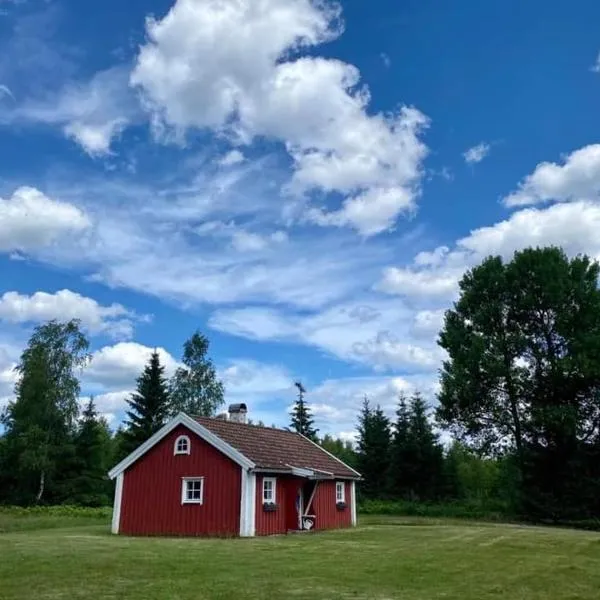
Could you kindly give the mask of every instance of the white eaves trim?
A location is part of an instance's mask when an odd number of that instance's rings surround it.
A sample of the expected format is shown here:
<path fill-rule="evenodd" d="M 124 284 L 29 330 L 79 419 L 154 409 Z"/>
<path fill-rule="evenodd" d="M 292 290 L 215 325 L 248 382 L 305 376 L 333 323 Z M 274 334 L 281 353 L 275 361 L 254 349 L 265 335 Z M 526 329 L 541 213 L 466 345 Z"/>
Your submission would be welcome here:
<path fill-rule="evenodd" d="M 233 447 L 211 432 L 205 427 L 184 413 L 180 413 L 166 424 L 158 431 L 112 469 L 108 473 L 109 477 L 113 479 L 122 473 L 178 426 L 182 425 L 197 435 L 202 439 L 220 451 L 243 468 L 248 469 L 254 468 L 255 464 Z"/>
<path fill-rule="evenodd" d="M 315 475 L 314 470 L 303 468 L 297 467 L 287 464 L 286 466 L 290 468 L 293 475 L 300 477 L 304 477 L 309 478 L 314 476 Z"/>
<path fill-rule="evenodd" d="M 324 448 L 309 438 L 299 433 L 297 434 L 307 440 L 322 451 L 324 452 L 355 474 L 357 478 L 362 478 L 361 474 L 354 469 L 348 465 L 343 461 L 329 452 Z M 339 479 L 343 479 L 343 477 L 335 476 Z"/>

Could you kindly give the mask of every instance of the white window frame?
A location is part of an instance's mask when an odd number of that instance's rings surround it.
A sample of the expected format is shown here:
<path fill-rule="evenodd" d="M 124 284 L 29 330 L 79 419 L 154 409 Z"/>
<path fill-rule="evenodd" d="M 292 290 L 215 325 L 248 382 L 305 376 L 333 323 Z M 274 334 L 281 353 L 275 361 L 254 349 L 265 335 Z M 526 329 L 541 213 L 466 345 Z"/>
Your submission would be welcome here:
<path fill-rule="evenodd" d="M 271 503 L 276 504 L 276 482 L 277 481 L 275 477 L 264 477 L 262 481 L 262 497 L 263 503 Z M 267 499 L 265 495 L 265 485 L 268 481 L 272 484 L 271 489 L 271 498 Z"/>
<path fill-rule="evenodd" d="M 181 503 L 184 504 L 196 504 L 203 505 L 204 487 L 204 477 L 183 477 L 182 480 Z M 189 499 L 187 494 L 188 490 L 188 483 L 192 483 L 195 482 L 200 482 L 200 499 Z"/>
<path fill-rule="evenodd" d="M 174 455 L 189 455 L 191 450 L 191 442 L 189 436 L 185 435 L 179 435 L 175 441 L 174 446 Z M 180 442 L 186 441 L 186 449 L 181 451 L 178 447 Z"/>
<path fill-rule="evenodd" d="M 335 490 L 336 494 L 336 504 L 339 503 L 345 503 L 345 482 L 343 481 L 337 481 Z M 341 494 L 339 493 L 341 490 Z"/>

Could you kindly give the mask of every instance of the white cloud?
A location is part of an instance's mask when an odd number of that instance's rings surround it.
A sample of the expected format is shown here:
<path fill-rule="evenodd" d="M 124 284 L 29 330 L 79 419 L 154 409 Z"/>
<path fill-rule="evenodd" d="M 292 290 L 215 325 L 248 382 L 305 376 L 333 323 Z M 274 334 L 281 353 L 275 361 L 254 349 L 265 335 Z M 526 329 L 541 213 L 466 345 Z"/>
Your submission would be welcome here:
<path fill-rule="evenodd" d="M 200 3 L 190 0 L 178 0 L 162 20 L 148 19 L 147 42 L 141 49 L 131 76 L 131 84 L 141 90 L 144 102 L 154 121 L 183 131 L 189 127 L 206 128 L 234 137 L 241 143 L 250 143 L 256 135 L 282 141 L 294 162 L 294 174 L 288 190 L 301 195 L 312 190 L 342 193 L 347 199 L 340 209 L 309 211 L 309 217 L 319 225 L 352 226 L 364 235 L 371 235 L 390 228 L 399 214 L 413 207 L 421 174 L 421 163 L 428 150 L 418 137 L 429 121 L 415 108 L 402 108 L 388 115 L 367 113 L 370 97 L 367 88 L 360 85 L 360 74 L 356 67 L 337 60 L 311 56 L 294 58 L 298 52 L 335 38 L 341 33 L 339 5 L 332 2 L 304 0 L 210 0 Z"/>
<path fill-rule="evenodd" d="M 149 359 L 154 349 L 135 342 L 121 342 L 114 345 L 104 347 L 92 353 L 92 358 L 89 366 L 85 369 L 83 379 L 88 389 L 102 393 L 134 388 L 136 379 L 141 374 Z M 169 377 L 174 371 L 178 363 L 164 348 L 158 346 L 157 350 L 162 365 L 166 367 L 165 372 Z"/>
<path fill-rule="evenodd" d="M 127 402 L 134 390 L 133 388 L 129 390 L 122 390 L 104 393 L 94 396 L 94 400 L 97 410 L 104 415 L 112 415 L 112 420 L 116 420 L 116 415 L 122 414 L 127 408 Z"/>
<path fill-rule="evenodd" d="M 600 53 L 598 53 L 595 63 L 590 67 L 590 70 L 595 73 L 600 73 Z"/>
<path fill-rule="evenodd" d="M 482 142 L 470 148 L 464 152 L 463 156 L 467 164 L 476 164 L 484 160 L 488 156 L 491 149 L 490 145 L 484 142 Z"/>
<path fill-rule="evenodd" d="M 37 250 L 50 245 L 64 236 L 79 233 L 90 227 L 90 221 L 84 212 L 70 204 L 51 199 L 35 188 L 27 187 L 20 187 L 14 191 L 13 195 L 7 199 L 0 198 L 0 252 Z"/>
<path fill-rule="evenodd" d="M 135 117 L 138 110 L 135 99 L 128 86 L 128 69 L 124 67 L 114 67 L 97 73 L 88 81 L 68 83 L 43 97 L 28 99 L 2 118 L 6 122 L 19 121 L 61 126 L 66 136 L 73 139 L 91 156 L 101 156 L 109 153 L 112 142 Z"/>
<path fill-rule="evenodd" d="M 429 337 L 433 335 L 437 335 L 443 326 L 445 310 L 421 310 L 415 316 L 412 331 L 417 336 L 422 336 Z"/>
<path fill-rule="evenodd" d="M 280 341 L 292 341 L 315 347 L 344 360 L 365 364 L 380 369 L 419 371 L 435 368 L 443 355 L 433 342 L 422 336 L 419 342 L 414 342 L 410 332 L 413 326 L 413 312 L 397 300 L 386 301 L 372 299 L 368 302 L 358 303 L 352 302 L 332 307 L 320 312 L 307 315 L 288 315 L 278 310 L 258 307 L 216 311 L 209 320 L 209 326 L 215 329 L 250 339 Z"/>
<path fill-rule="evenodd" d="M 239 150 L 235 149 L 230 151 L 226 154 L 219 160 L 219 164 L 223 166 L 230 166 L 235 165 L 241 163 L 245 161 L 245 155 Z"/>
<path fill-rule="evenodd" d="M 114 337 L 131 337 L 133 330 L 133 325 L 136 315 L 119 304 L 113 304 L 109 306 L 103 306 L 93 299 L 65 289 L 52 294 L 44 292 L 36 292 L 30 296 L 22 295 L 17 292 L 6 292 L 0 298 L 0 319 L 14 323 L 42 322 L 48 320 L 70 318 L 80 319 L 84 327 L 92 334 L 105 333 Z"/>
<path fill-rule="evenodd" d="M 380 57 L 385 67 L 388 68 L 391 66 L 392 62 L 390 57 L 387 53 L 383 52 L 381 54 L 380 52 Z"/>
<path fill-rule="evenodd" d="M 249 359 L 233 359 L 228 361 L 226 365 L 218 369 L 217 375 L 224 382 L 226 402 L 247 402 L 252 406 L 256 406 L 274 394 L 285 392 L 289 392 L 293 385 L 293 380 L 292 376 L 285 367 L 274 364 L 263 363 Z"/>
<path fill-rule="evenodd" d="M 476 265 L 489 255 L 500 255 L 506 259 L 510 258 L 515 251 L 528 247 L 555 245 L 560 246 L 570 255 L 585 253 L 600 259 L 600 203 L 575 201 L 567 204 L 556 204 L 544 209 L 529 208 L 514 213 L 507 219 L 493 225 L 474 230 L 467 236 L 457 241 L 454 249 L 450 250 L 446 247 L 437 248 L 431 253 L 421 253 L 409 267 L 390 267 L 384 270 L 383 277 L 377 287 L 382 291 L 403 296 L 437 297 L 445 302 L 457 293 L 459 280 L 466 269 Z"/>
<path fill-rule="evenodd" d="M 546 162 L 539 163 L 534 171 L 521 182 L 516 190 L 503 199 L 504 203 L 508 207 L 523 206 L 552 201 L 564 202 L 565 201 L 598 199 L 600 192 L 600 144 L 592 144 L 577 150 L 566 156 L 561 164 Z"/>
<path fill-rule="evenodd" d="M 419 375 L 381 377 L 377 376 L 355 377 L 325 380 L 313 389 L 309 386 L 306 398 L 312 410 L 321 435 L 328 433 L 339 436 L 343 433 L 343 439 L 354 441 L 358 415 L 365 395 L 373 406 L 380 405 L 388 417 L 394 421 L 399 394 L 410 395 L 418 390 L 429 403 L 433 403 L 437 390 L 437 376 L 435 372 Z"/>

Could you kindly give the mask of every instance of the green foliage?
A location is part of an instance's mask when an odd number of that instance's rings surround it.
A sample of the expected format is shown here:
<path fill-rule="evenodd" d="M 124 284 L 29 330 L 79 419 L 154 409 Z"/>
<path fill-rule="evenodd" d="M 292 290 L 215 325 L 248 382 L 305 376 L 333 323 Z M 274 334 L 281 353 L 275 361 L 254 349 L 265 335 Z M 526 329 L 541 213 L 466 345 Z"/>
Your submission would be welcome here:
<path fill-rule="evenodd" d="M 126 456 L 155 433 L 163 426 L 167 418 L 169 407 L 169 396 L 167 384 L 164 374 L 165 367 L 160 364 L 159 353 L 154 350 L 147 365 L 137 381 L 137 390 L 128 401 L 130 409 L 127 413 L 128 419 L 122 444 Z"/>
<path fill-rule="evenodd" d="M 358 430 L 357 457 L 358 472 L 361 473 L 362 479 L 359 490 L 362 496 L 369 498 L 379 498 L 387 496 L 390 459 L 391 434 L 389 421 L 379 406 L 372 410 L 368 398 L 365 398 L 359 418 Z"/>
<path fill-rule="evenodd" d="M 172 416 L 180 412 L 184 412 L 190 415 L 205 416 L 214 416 L 217 410 L 224 403 L 224 387 L 222 382 L 217 379 L 215 368 L 212 361 L 208 357 L 209 340 L 199 332 L 195 332 L 185 343 L 182 361 L 184 366 L 177 369 L 170 382 L 170 391 L 171 401 L 170 412 Z"/>
<path fill-rule="evenodd" d="M 88 361 L 88 339 L 81 333 L 77 319 L 64 323 L 51 321 L 35 329 L 17 367 L 20 376 L 15 388 L 16 401 L 10 403 L 2 417 L 2 423 L 6 429 L 3 444 L 3 456 L 4 466 L 9 472 L 5 477 L 4 500 L 17 503 L 41 502 L 42 498 L 52 501 L 61 501 L 60 485 L 64 466 L 73 454 L 72 439 L 78 408 L 77 401 L 81 387 L 74 372 Z"/>
<path fill-rule="evenodd" d="M 92 397 L 83 412 L 82 417 L 75 440 L 75 446 L 77 462 L 77 470 L 72 484 L 73 488 L 72 501 L 85 506 L 102 506 L 110 503 L 112 492 L 112 485 L 108 479 L 107 473 L 111 465 L 113 449 L 111 435 L 108 425 L 104 419 L 99 418 Z"/>
<path fill-rule="evenodd" d="M 600 294 L 598 287 L 599 265 L 583 255 L 569 260 L 559 248 L 543 248 L 518 251 L 511 262 L 505 264 L 500 257 L 491 257 L 465 275 L 460 285 L 461 295 L 453 310 L 448 311 L 439 341 L 449 356 L 442 369 L 439 420 L 470 445 L 487 453 L 516 454 L 516 483 L 521 495 L 521 510 L 554 518 L 599 515 L 598 486 L 594 484 L 600 436 Z"/>
<path fill-rule="evenodd" d="M 419 393 L 415 393 L 408 407 L 404 396 L 400 396 L 397 412 L 397 418 L 391 446 L 390 474 L 391 492 L 395 497 L 424 501 L 439 498 L 444 492 L 444 467 L 443 452 L 427 415 L 426 405 Z"/>
<path fill-rule="evenodd" d="M 314 427 L 314 420 L 310 408 L 304 399 L 305 391 L 301 383 L 297 382 L 296 385 L 298 389 L 298 395 L 290 414 L 291 419 L 290 426 L 293 430 L 316 442 L 318 440 L 317 436 L 319 430 Z"/>
<path fill-rule="evenodd" d="M 357 463 L 357 454 L 353 447 L 351 442 L 335 438 L 328 434 L 326 434 L 319 442 L 323 448 L 341 460 L 349 466 L 356 469 Z"/>
<path fill-rule="evenodd" d="M 29 507 L 11 506 L 0 506 L 0 534 L 19 531 L 30 531 L 80 526 L 101 525 L 107 526 L 110 522 L 112 511 L 111 507 L 91 508 L 70 505 L 38 506 Z"/>

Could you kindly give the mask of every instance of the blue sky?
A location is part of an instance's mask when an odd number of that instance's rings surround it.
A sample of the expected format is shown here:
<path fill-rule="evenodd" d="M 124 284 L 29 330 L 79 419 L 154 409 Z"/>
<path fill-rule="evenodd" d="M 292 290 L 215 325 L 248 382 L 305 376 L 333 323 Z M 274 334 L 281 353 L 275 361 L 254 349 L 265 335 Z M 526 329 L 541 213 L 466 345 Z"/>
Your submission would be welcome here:
<path fill-rule="evenodd" d="M 93 360 L 82 376 L 84 394 L 92 393 L 114 426 L 120 421 L 127 396 L 152 347 L 158 348 L 169 371 L 176 366 L 184 340 L 197 328 L 210 337 L 212 356 L 226 385 L 228 401 L 246 401 L 254 418 L 285 425 L 296 378 L 305 382 L 320 430 L 351 437 L 359 404 L 365 393 L 391 413 L 398 392 L 419 389 L 434 403 L 438 367 L 443 357 L 435 342 L 443 313 L 456 296 L 457 283 L 464 271 L 491 253 L 506 256 L 527 245 L 560 244 L 569 252 L 600 256 L 600 35 L 598 2 L 436 2 L 429 0 L 378 3 L 296 0 L 186 0 L 85 3 L 68 0 L 0 0 L 0 403 L 8 402 L 14 382 L 13 366 L 33 326 L 48 319 L 80 318 L 92 341 Z"/>

